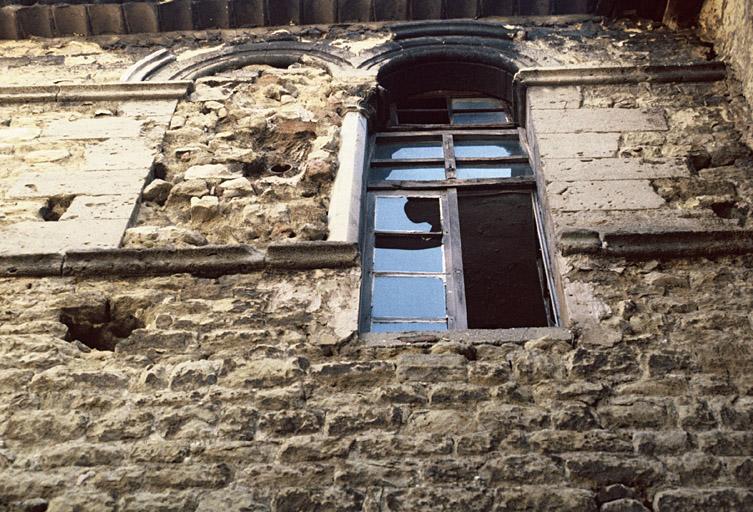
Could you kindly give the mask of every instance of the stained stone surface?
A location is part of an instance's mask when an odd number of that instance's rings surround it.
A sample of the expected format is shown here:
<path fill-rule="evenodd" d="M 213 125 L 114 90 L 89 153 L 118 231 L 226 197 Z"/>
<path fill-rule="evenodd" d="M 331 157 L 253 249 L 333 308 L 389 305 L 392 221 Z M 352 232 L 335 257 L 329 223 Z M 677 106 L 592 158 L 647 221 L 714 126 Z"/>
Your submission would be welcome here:
<path fill-rule="evenodd" d="M 0 278 L 0 511 L 62 510 L 289 511 L 615 511 L 690 512 L 751 509 L 753 502 L 753 320 L 753 256 L 619 258 L 560 252 L 564 232 L 705 232 L 751 228 L 753 162 L 747 144 L 751 119 L 738 82 L 596 85 L 528 90 L 533 120 L 528 139 L 543 185 L 541 196 L 566 334 L 517 336 L 492 332 L 460 341 L 435 335 L 363 340 L 356 335 L 361 274 L 358 268 L 299 271 L 261 270 L 247 275 L 135 277 Z M 350 83 L 304 62 L 288 68 L 255 67 L 199 81 L 193 95 L 177 104 L 95 102 L 0 106 L 6 125 L 0 131 L 0 230 L 4 251 L 47 253 L 68 249 L 128 247 L 194 247 L 214 243 L 303 241 L 324 237 L 327 196 L 336 163 L 339 110 L 371 90 L 373 79 Z M 553 22 L 517 29 L 520 54 L 548 65 L 705 61 L 711 52 L 687 32 L 673 34 L 651 23 L 622 21 L 614 24 Z M 100 81 L 111 78 L 160 44 L 181 53 L 225 42 L 264 37 L 264 31 L 207 32 L 131 40 L 103 39 L 1 43 L 3 76 L 23 85 L 48 80 Z M 273 36 L 319 38 L 365 52 L 391 37 L 380 27 L 318 29 L 292 27 Z M 54 139 L 51 123 L 90 137 L 81 120 L 127 122 L 114 138 Z M 145 185 L 138 226 L 126 230 L 125 213 L 136 204 Z M 535 124 L 557 118 L 556 133 L 537 133 Z M 39 260 L 62 266 L 63 255 L 36 256 Z M 63 210 L 59 220 L 44 221 L 41 211 Z M 191 203 L 213 216 L 191 219 Z M 21 194 L 29 180 L 42 194 Z M 220 166 L 185 177 L 191 167 Z M 72 188 L 85 175 L 87 187 Z"/>

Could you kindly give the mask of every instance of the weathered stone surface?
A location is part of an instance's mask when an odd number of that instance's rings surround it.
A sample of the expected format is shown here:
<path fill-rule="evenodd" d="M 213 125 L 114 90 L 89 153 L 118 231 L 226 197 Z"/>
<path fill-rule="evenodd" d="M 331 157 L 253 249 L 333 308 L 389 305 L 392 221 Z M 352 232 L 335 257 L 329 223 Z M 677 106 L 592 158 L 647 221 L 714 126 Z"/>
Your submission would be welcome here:
<path fill-rule="evenodd" d="M 98 219 L 96 220 L 70 220 L 63 222 L 21 222 L 4 227 L 0 231 L 0 255 L 55 253 L 71 250 L 91 250 L 101 248 L 117 248 L 127 225 L 126 219 Z"/>
<path fill-rule="evenodd" d="M 552 159 L 542 162 L 542 171 L 547 182 L 592 181 L 633 180 L 648 180 L 658 178 L 686 177 L 690 175 L 687 165 L 681 162 L 671 161 L 661 163 L 643 162 L 637 159 L 604 158 L 583 160 L 571 159 Z"/>
<path fill-rule="evenodd" d="M 538 137 L 540 155 L 542 159 L 555 158 L 612 158 L 617 156 L 620 138 L 620 133 L 607 133 L 583 135 L 565 133 L 567 134 L 546 134 Z"/>
<path fill-rule="evenodd" d="M 649 181 L 639 180 L 617 180 L 613 181 L 587 181 L 565 182 L 552 182 L 547 187 L 551 209 L 570 211 L 619 210 L 641 210 L 659 208 L 665 204 L 665 200 L 655 192 Z"/>
<path fill-rule="evenodd" d="M 106 117 L 105 118 L 81 119 L 72 121 L 64 120 L 53 121 L 42 130 L 41 137 L 60 139 L 99 139 L 122 138 L 138 138 L 141 134 L 143 122 L 128 118 Z"/>
<path fill-rule="evenodd" d="M 609 132 L 620 133 L 636 131 L 666 131 L 668 127 L 663 112 L 647 112 L 635 109 L 608 109 L 592 108 L 590 109 L 575 109 L 534 111 L 531 119 L 538 134 L 604 133 Z"/>
<path fill-rule="evenodd" d="M 166 201 L 173 186 L 172 184 L 160 179 L 155 179 L 146 186 L 142 192 L 142 200 L 153 202 L 162 206 Z"/>
<path fill-rule="evenodd" d="M 581 107 L 582 95 L 579 87 L 575 86 L 541 87 L 541 86 L 527 88 L 527 95 L 530 109 L 535 110 L 568 109 L 577 109 Z"/>
<path fill-rule="evenodd" d="M 73 200 L 65 212 L 60 218 L 60 221 L 77 220 L 89 220 L 93 221 L 101 219 L 115 219 L 130 220 L 134 213 L 136 202 L 134 198 L 130 196 L 116 195 L 90 196 L 82 195 L 77 195 Z"/>
<path fill-rule="evenodd" d="M 112 195 L 114 191 L 119 194 L 137 196 L 143 186 L 146 177 L 148 173 L 148 169 L 127 170 L 67 173 L 62 172 L 40 173 L 29 174 L 23 177 L 14 184 L 9 191 L 9 196 L 22 198 L 37 197 L 48 197 L 58 195 L 73 195 L 104 196 Z"/>

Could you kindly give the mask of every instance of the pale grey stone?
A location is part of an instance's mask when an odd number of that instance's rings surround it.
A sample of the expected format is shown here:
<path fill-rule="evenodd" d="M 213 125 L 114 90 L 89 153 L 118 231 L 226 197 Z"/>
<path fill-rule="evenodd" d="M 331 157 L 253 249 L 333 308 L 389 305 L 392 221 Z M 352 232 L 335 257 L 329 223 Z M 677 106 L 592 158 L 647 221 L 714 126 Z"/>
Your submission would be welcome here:
<path fill-rule="evenodd" d="M 136 196 L 120 195 L 90 196 L 80 195 L 75 197 L 65 213 L 61 216 L 60 221 L 77 220 L 120 219 L 128 220 L 132 217 L 137 203 Z"/>
<path fill-rule="evenodd" d="M 587 181 L 647 179 L 678 177 L 688 177 L 690 173 L 687 165 L 679 161 L 670 161 L 662 163 L 653 163 L 643 162 L 639 159 L 615 158 L 589 159 L 561 159 L 551 158 L 542 161 L 542 172 L 547 182 L 560 181 Z"/>
<path fill-rule="evenodd" d="M 155 179 L 145 187 L 142 193 L 142 200 L 153 202 L 161 205 L 165 203 L 173 187 L 174 186 L 170 183 L 160 179 Z"/>
<path fill-rule="evenodd" d="M 127 219 L 107 219 L 103 220 L 74 220 L 59 222 L 21 222 L 0 228 L 0 255 L 13 255 L 43 253 L 57 253 L 74 250 L 110 249 L 117 248 L 127 226 Z"/>
<path fill-rule="evenodd" d="M 118 138 L 87 145 L 84 154 L 85 161 L 83 165 L 83 170 L 130 169 L 148 168 L 152 165 L 156 152 L 144 139 L 124 138 Z"/>
<path fill-rule="evenodd" d="M 534 124 L 536 132 L 540 134 L 557 133 L 593 133 L 612 132 L 619 133 L 635 131 L 666 131 L 668 127 L 664 113 L 659 111 L 646 111 L 635 109 L 596 108 L 592 109 L 572 109 L 533 111 L 531 120 Z"/>
<path fill-rule="evenodd" d="M 665 204 L 664 199 L 655 192 L 648 180 L 622 180 L 618 181 L 552 182 L 547 187 L 547 197 L 551 208 L 555 210 L 573 211 L 586 210 L 638 210 L 659 208 Z"/>
<path fill-rule="evenodd" d="M 149 173 L 148 169 L 135 170 L 67 172 L 55 172 L 31 173 L 20 178 L 11 188 L 8 193 L 8 197 L 19 198 L 50 197 L 57 195 L 87 195 L 91 196 L 112 195 L 114 191 L 120 194 L 137 196 L 143 187 L 144 181 Z"/>
<path fill-rule="evenodd" d="M 580 107 L 582 100 L 582 94 L 580 88 L 576 86 L 544 87 L 538 87 L 529 87 L 527 92 L 528 96 L 529 107 L 533 110 L 550 109 L 571 109 Z"/>
<path fill-rule="evenodd" d="M 190 210 L 192 222 L 196 222 L 200 223 L 213 219 L 219 212 L 219 198 L 215 196 L 205 196 L 200 198 L 196 197 L 191 197 L 191 210 Z"/>
<path fill-rule="evenodd" d="M 223 164 L 207 164 L 203 165 L 198 165 L 190 167 L 184 174 L 184 180 L 201 179 L 233 179 L 242 176 L 238 173 L 232 172 L 228 166 Z"/>
<path fill-rule="evenodd" d="M 601 133 L 587 135 L 575 134 L 544 134 L 538 137 L 539 152 L 542 159 L 549 158 L 602 158 L 615 157 L 619 148 L 620 133 Z"/>
<path fill-rule="evenodd" d="M 103 117 L 94 119 L 88 118 L 71 121 L 65 120 L 57 120 L 48 124 L 42 131 L 42 137 L 61 139 L 96 139 L 119 138 L 136 138 L 140 136 L 143 123 L 134 119 L 117 117 Z"/>

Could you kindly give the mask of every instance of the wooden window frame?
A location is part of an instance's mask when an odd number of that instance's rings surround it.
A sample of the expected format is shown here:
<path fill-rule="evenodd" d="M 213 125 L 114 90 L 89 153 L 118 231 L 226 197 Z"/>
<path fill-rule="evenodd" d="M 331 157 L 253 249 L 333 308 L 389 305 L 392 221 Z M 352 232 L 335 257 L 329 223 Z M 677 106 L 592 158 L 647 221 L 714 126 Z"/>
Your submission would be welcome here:
<path fill-rule="evenodd" d="M 548 319 L 548 327 L 559 326 L 559 318 L 549 254 L 542 222 L 542 214 L 537 191 L 537 182 L 530 160 L 530 152 L 524 133 L 512 124 L 487 128 L 478 125 L 467 128 L 443 125 L 423 125 L 417 130 L 398 125 L 372 135 L 364 190 L 365 202 L 362 238 L 363 277 L 360 302 L 359 327 L 360 332 L 370 332 L 373 321 L 393 323 L 435 323 L 441 319 L 374 319 L 372 315 L 374 278 L 379 274 L 394 274 L 374 271 L 374 256 L 376 236 L 382 233 L 375 231 L 375 203 L 378 196 L 439 197 L 441 206 L 445 296 L 447 330 L 468 330 L 465 294 L 458 197 L 458 191 L 479 188 L 530 194 L 538 245 L 537 264 L 540 277 L 539 281 Z M 442 136 L 443 158 L 421 159 L 375 159 L 374 154 L 379 140 L 419 141 Z M 520 155 L 491 158 L 455 158 L 454 139 L 456 135 L 485 139 L 502 137 L 520 143 Z M 502 178 L 457 179 L 457 164 L 527 164 L 531 170 L 530 176 Z M 419 181 L 394 180 L 370 181 L 372 169 L 386 166 L 411 168 L 420 165 L 443 166 L 446 179 Z M 421 273 L 406 273 L 413 276 Z M 433 277 L 437 273 L 427 273 Z"/>

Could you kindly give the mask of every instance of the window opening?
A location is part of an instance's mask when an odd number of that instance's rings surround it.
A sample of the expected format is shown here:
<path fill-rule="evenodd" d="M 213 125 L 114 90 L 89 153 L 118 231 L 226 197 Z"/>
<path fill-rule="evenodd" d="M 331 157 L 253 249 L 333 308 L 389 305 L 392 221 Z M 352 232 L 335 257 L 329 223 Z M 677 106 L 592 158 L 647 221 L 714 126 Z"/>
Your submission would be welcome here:
<path fill-rule="evenodd" d="M 535 179 L 517 129 L 511 124 L 508 105 L 499 99 L 467 94 L 437 94 L 412 97 L 392 105 L 388 129 L 375 135 L 368 176 L 364 244 L 364 280 L 361 309 L 361 331 L 379 332 L 430 331 L 473 328 L 481 329 L 552 326 L 556 323 L 540 226 L 538 221 Z M 404 129 L 418 120 L 421 124 Z"/>

